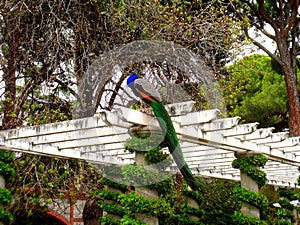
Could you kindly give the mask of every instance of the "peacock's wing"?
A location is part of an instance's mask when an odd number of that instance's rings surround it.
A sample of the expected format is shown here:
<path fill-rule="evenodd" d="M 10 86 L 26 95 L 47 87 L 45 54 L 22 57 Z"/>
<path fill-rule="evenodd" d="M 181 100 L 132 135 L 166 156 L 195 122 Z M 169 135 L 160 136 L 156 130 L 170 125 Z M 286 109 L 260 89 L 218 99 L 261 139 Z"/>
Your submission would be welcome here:
<path fill-rule="evenodd" d="M 166 136 L 165 138 L 168 139 L 165 141 L 169 142 L 168 148 L 169 146 L 172 154 L 175 149 L 180 148 L 179 141 L 177 135 L 170 117 L 163 103 L 159 102 L 153 102 L 152 101 L 151 106 L 156 117 L 157 117 L 161 127 Z M 183 157 L 182 152 L 181 154 L 182 159 Z M 181 148 L 180 151 L 181 152 Z"/>
<path fill-rule="evenodd" d="M 155 89 L 153 84 L 150 83 L 146 80 L 140 79 L 136 79 L 134 82 L 134 87 L 139 94 L 142 98 L 143 99 L 147 99 L 151 101 L 153 101 L 151 100 L 157 101 L 161 102 L 162 100 L 160 93 Z M 149 99 L 150 97 L 152 100 Z"/>

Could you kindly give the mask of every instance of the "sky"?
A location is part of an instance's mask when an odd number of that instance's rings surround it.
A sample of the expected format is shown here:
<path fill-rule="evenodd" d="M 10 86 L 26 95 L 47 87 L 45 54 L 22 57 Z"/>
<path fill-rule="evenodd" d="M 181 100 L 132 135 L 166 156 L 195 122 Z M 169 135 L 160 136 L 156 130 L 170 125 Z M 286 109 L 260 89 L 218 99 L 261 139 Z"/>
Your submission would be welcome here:
<path fill-rule="evenodd" d="M 253 28 L 252 30 L 249 31 L 250 38 L 251 37 L 253 37 L 256 41 L 260 42 L 269 50 L 273 53 L 274 53 L 276 49 L 276 45 L 275 42 L 263 34 L 256 31 L 255 32 Z M 237 57 L 241 58 L 248 55 L 255 54 L 267 54 L 262 50 L 260 49 L 256 46 L 252 44 L 244 46 L 243 45 L 244 51 Z M 274 32 L 270 25 L 266 25 L 265 28 L 266 31 L 273 35 L 274 33 Z"/>

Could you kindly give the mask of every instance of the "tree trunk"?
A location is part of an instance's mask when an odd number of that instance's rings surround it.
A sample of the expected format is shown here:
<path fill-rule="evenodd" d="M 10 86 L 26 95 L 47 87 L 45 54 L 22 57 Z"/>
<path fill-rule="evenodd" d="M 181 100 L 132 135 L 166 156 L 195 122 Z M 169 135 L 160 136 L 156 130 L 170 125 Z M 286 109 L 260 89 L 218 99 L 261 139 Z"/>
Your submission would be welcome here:
<path fill-rule="evenodd" d="M 286 66 L 282 66 L 282 71 L 285 77 L 285 81 L 287 90 L 289 106 L 289 124 L 290 132 L 291 136 L 300 136 L 300 106 L 299 95 L 297 85 L 297 78 L 296 74 L 293 70 Z"/>
<path fill-rule="evenodd" d="M 296 69 L 296 55 L 290 50 L 289 49 L 288 41 L 286 40 L 280 40 L 279 38 L 277 44 L 280 55 L 281 62 L 278 63 L 280 63 L 282 72 L 285 78 L 285 82 L 287 91 L 289 107 L 289 121 L 290 135 L 293 136 L 300 136 L 300 102 L 298 89 Z"/>
<path fill-rule="evenodd" d="M 6 55 L 7 61 L 7 69 L 4 71 L 3 78 L 5 85 L 5 90 L 4 111 L 4 115 L 2 123 L 3 129 L 10 129 L 15 127 L 17 119 L 15 112 L 16 96 L 16 68 L 18 55 L 19 43 L 19 31 L 14 22 L 15 20 L 8 16 L 4 18 L 6 24 L 9 37 L 8 46 L 9 46 L 7 56 Z"/>

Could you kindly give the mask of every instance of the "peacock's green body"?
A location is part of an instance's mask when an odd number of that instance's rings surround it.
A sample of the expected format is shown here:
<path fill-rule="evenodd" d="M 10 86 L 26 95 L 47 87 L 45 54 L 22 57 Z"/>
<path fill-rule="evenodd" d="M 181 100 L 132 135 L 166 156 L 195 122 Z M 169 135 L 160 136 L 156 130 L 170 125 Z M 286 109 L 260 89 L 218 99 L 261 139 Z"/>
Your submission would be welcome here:
<path fill-rule="evenodd" d="M 198 179 L 194 177 L 184 158 L 180 144 L 177 135 L 170 117 L 164 105 L 161 101 L 161 97 L 157 90 L 153 88 L 153 86 L 145 80 L 138 79 L 138 75 L 132 74 L 127 81 L 127 85 L 133 90 L 134 94 L 150 105 L 152 107 L 153 111 L 159 122 L 160 126 L 162 130 L 165 135 L 165 142 L 177 166 L 184 178 L 188 185 L 194 190 L 200 190 L 203 185 Z"/>

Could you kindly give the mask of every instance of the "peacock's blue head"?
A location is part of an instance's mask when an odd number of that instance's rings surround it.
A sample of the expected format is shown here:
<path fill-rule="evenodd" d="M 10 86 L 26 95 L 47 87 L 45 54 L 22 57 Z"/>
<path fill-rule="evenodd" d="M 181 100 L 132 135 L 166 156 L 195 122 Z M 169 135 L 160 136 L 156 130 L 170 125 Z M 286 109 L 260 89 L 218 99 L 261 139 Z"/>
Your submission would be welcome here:
<path fill-rule="evenodd" d="M 133 84 L 134 80 L 138 79 L 138 75 L 134 73 L 130 75 L 127 80 L 127 85 L 129 86 Z"/>

